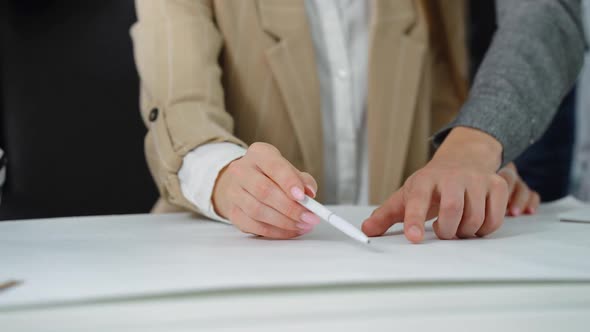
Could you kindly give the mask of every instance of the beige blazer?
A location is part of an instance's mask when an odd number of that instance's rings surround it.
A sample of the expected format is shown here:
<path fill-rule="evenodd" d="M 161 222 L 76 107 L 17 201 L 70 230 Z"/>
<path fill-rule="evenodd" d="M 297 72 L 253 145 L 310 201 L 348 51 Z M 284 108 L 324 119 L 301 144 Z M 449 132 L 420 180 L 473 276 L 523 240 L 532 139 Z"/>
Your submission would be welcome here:
<path fill-rule="evenodd" d="M 141 81 L 141 112 L 148 129 L 145 144 L 147 162 L 162 197 L 155 211 L 170 211 L 172 206 L 198 212 L 196 208 L 182 196 L 177 175 L 184 156 L 199 145 L 214 142 L 232 142 L 245 147 L 254 142 L 267 142 L 277 147 L 294 166 L 312 174 L 318 182 L 320 202 L 322 197 L 323 155 L 319 86 L 312 42 L 303 0 L 136 0 L 138 22 L 131 28 L 136 62 Z M 408 176 L 427 162 L 431 153 L 430 136 L 455 116 L 465 96 L 466 61 L 463 1 L 372 0 L 368 78 L 367 120 L 369 136 L 370 203 L 379 204 L 399 187 Z"/>

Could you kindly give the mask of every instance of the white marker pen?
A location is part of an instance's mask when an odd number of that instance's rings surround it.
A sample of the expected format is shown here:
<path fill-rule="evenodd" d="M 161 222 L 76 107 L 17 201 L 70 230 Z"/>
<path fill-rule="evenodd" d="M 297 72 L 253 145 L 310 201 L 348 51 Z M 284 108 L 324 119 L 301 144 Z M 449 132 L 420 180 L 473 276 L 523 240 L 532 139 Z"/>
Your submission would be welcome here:
<path fill-rule="evenodd" d="M 363 233 L 351 224 L 342 218 L 336 215 L 321 204 L 313 199 L 306 195 L 304 200 L 297 202 L 329 223 L 334 227 L 341 231 L 350 237 L 358 241 L 366 244 L 370 244 L 370 239 Z"/>

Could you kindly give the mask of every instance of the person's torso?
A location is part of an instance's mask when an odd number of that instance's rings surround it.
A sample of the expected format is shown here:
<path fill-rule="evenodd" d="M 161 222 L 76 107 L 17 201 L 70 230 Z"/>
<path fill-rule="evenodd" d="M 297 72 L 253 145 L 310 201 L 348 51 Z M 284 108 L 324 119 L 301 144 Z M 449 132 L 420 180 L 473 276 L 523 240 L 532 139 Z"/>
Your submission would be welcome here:
<path fill-rule="evenodd" d="M 322 100 L 316 53 L 304 0 L 266 0 L 236 1 L 218 0 L 213 2 L 216 22 L 224 40 L 224 46 L 220 61 L 223 73 L 223 84 L 227 109 L 235 119 L 234 134 L 249 144 L 258 141 L 271 143 L 297 167 L 312 174 L 319 181 L 321 197 L 325 166 L 324 130 L 322 115 Z M 431 11 L 423 5 L 426 1 L 401 0 L 397 1 L 371 1 L 371 14 L 368 33 L 368 49 L 366 111 L 369 163 L 370 203 L 379 203 L 401 184 L 404 179 L 428 160 L 430 149 L 428 137 L 458 111 L 461 101 L 455 90 L 451 68 L 435 44 L 429 42 L 431 28 L 425 22 Z M 456 9 L 461 7 L 458 1 L 440 9 L 435 22 L 446 27 L 445 39 L 456 67 L 465 67 L 462 16 Z"/>

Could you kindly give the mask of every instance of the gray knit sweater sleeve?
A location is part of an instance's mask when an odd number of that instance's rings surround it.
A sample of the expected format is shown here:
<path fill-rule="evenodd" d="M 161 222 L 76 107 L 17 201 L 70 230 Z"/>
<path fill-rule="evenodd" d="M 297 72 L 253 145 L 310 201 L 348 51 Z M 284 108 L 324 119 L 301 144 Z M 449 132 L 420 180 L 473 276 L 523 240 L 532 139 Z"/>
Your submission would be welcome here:
<path fill-rule="evenodd" d="M 492 43 L 477 73 L 468 98 L 456 119 L 433 137 L 436 145 L 440 144 L 451 129 L 458 126 L 470 127 L 484 131 L 497 139 L 503 146 L 503 164 L 510 162 L 541 136 L 550 123 L 562 99 L 572 87 L 582 65 L 585 45 L 581 17 L 581 5 L 579 0 L 496 0 L 497 8 L 498 28 L 494 35 Z"/>

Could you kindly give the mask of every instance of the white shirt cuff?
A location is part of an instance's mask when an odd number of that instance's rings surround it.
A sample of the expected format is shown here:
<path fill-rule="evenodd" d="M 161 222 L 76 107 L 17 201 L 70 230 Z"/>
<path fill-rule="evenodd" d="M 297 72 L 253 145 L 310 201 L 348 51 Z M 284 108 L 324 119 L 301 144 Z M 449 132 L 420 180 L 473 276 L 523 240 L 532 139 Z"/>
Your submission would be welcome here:
<path fill-rule="evenodd" d="M 182 166 L 178 174 L 182 192 L 186 199 L 195 205 L 206 217 L 223 222 L 230 223 L 228 220 L 218 215 L 215 211 L 212 201 L 213 190 L 218 176 L 221 170 L 233 161 L 241 157 L 246 153 L 246 149 L 232 143 L 210 143 L 198 147 L 190 152 L 184 157 Z"/>

